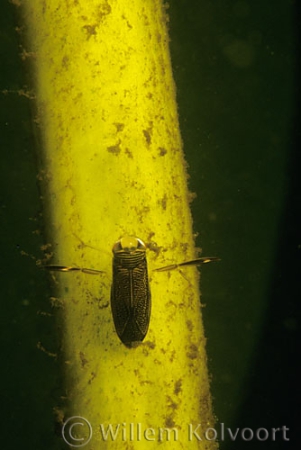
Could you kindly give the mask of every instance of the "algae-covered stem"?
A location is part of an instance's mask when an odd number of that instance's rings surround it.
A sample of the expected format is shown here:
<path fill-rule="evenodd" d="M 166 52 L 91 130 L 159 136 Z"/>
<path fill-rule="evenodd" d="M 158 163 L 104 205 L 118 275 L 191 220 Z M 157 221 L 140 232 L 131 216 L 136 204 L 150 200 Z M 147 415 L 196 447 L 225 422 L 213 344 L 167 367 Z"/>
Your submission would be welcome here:
<path fill-rule="evenodd" d="M 142 423 L 145 428 L 174 428 L 180 431 L 177 442 L 162 442 L 163 448 L 187 448 L 187 424 L 203 424 L 206 428 L 213 423 L 206 363 L 205 342 L 200 313 L 197 270 L 193 267 L 187 268 L 185 278 L 176 270 L 158 273 L 152 269 L 195 259 L 188 191 L 169 52 L 165 13 L 160 1 L 133 0 L 129 8 L 128 0 L 84 0 L 73 2 L 58 0 L 23 0 L 22 6 L 29 55 L 34 54 L 35 86 L 38 116 L 42 141 L 43 178 L 48 232 L 53 245 L 54 261 L 76 267 L 90 267 L 109 273 L 111 264 L 110 245 L 124 235 L 138 236 L 147 242 L 151 235 L 162 248 L 160 254 L 150 253 L 148 263 L 150 268 L 153 301 L 152 318 L 146 338 L 137 348 L 127 348 L 116 337 L 110 309 L 105 307 L 110 295 L 110 276 L 92 277 L 75 272 L 71 277 L 57 272 L 58 283 L 57 292 L 65 320 L 62 350 L 64 355 L 68 408 L 63 407 L 66 421 L 70 415 L 86 417 L 93 429 L 93 437 L 85 448 L 104 447 L 110 449 L 128 448 L 128 443 L 119 438 L 104 440 L 98 424 Z M 131 448 L 157 448 L 158 442 L 151 440 L 131 441 Z M 216 449 L 215 441 L 194 441 L 188 443 L 190 448 Z"/>

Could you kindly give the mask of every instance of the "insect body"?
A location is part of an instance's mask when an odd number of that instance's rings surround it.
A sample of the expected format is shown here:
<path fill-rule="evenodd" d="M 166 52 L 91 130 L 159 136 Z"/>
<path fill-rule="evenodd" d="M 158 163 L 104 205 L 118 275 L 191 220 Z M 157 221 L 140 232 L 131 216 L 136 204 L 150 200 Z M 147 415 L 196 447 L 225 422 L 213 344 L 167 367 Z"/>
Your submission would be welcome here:
<path fill-rule="evenodd" d="M 127 346 L 132 347 L 133 343 L 143 341 L 147 333 L 149 325 L 151 309 L 151 295 L 149 286 L 146 256 L 146 247 L 142 240 L 134 237 L 125 237 L 116 242 L 113 248 L 113 276 L 111 290 L 111 307 L 116 331 L 121 341 Z"/>
<path fill-rule="evenodd" d="M 151 294 L 149 286 L 146 255 L 146 246 L 142 240 L 136 237 L 130 236 L 122 238 L 115 243 L 112 250 L 113 254 L 111 297 L 111 308 L 116 331 L 121 341 L 128 347 L 136 346 L 136 344 L 143 341 L 147 333 L 150 321 L 151 307 Z M 169 271 L 181 266 L 192 265 L 197 265 L 214 261 L 219 261 L 220 259 L 216 257 L 204 257 L 193 260 L 161 267 L 153 270 L 158 272 Z M 45 268 L 52 271 L 61 271 L 65 272 L 76 271 L 92 274 L 104 273 L 98 270 L 55 265 L 47 265 Z"/>

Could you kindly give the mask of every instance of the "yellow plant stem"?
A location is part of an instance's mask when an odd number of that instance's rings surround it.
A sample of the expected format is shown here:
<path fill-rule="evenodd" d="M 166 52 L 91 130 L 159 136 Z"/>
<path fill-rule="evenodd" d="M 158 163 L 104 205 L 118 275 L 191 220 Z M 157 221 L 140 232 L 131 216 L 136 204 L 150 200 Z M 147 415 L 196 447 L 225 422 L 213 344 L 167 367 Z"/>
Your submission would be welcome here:
<path fill-rule="evenodd" d="M 70 415 L 82 416 L 90 422 L 94 434 L 85 449 L 150 449 L 164 448 L 214 449 L 217 443 L 203 437 L 207 428 L 213 426 L 205 350 L 205 341 L 201 320 L 197 268 L 188 267 L 167 272 L 153 272 L 154 268 L 195 258 L 185 165 L 179 129 L 174 85 L 169 54 L 165 12 L 160 0 L 78 0 L 23 0 L 22 5 L 28 40 L 26 52 L 34 57 L 38 121 L 42 138 L 41 158 L 48 233 L 52 240 L 53 264 L 93 268 L 104 272 L 97 276 L 79 272 L 55 273 L 59 300 L 64 318 L 63 349 L 68 400 L 71 406 L 65 413 L 65 421 Z M 134 348 L 128 348 L 121 343 L 115 331 L 109 303 L 113 244 L 123 235 L 134 235 L 147 243 L 154 242 L 147 251 L 152 299 L 152 312 L 149 330 L 144 342 Z M 103 435 L 110 423 L 114 431 L 119 430 L 115 437 Z M 75 436 L 81 428 L 77 424 L 72 432 Z"/>

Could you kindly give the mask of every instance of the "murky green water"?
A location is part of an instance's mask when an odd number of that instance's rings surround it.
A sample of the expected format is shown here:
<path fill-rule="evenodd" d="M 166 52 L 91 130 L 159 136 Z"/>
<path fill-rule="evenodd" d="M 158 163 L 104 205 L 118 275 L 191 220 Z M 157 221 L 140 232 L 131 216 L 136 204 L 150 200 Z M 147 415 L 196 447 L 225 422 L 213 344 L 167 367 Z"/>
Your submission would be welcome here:
<path fill-rule="evenodd" d="M 219 255 L 222 259 L 219 265 L 202 268 L 201 289 L 206 306 L 203 310 L 214 399 L 214 409 L 219 421 L 230 427 L 271 428 L 285 425 L 292 429 L 296 420 L 291 392 L 294 375 L 295 341 L 298 330 L 297 316 L 298 304 L 296 289 L 298 265 L 298 228 L 294 211 L 300 201 L 297 133 L 298 119 L 296 84 L 296 32 L 292 6 L 283 0 L 272 3 L 239 1 L 193 2 L 187 9 L 183 0 L 171 6 L 171 49 L 178 93 L 180 120 L 185 149 L 190 167 L 191 190 L 198 194 L 192 205 L 197 241 L 205 254 Z M 228 438 L 220 445 L 222 449 L 243 448 L 244 442 L 240 436 L 235 443 Z M 264 443 L 265 448 L 287 448 L 287 442 L 280 438 L 273 443 L 270 436 Z M 252 448 L 257 448 L 258 440 L 255 435 Z"/>
<path fill-rule="evenodd" d="M 274 2 L 218 1 L 205 2 L 177 0 L 171 1 L 169 9 L 172 59 L 177 87 L 182 136 L 189 165 L 190 189 L 198 194 L 192 205 L 195 231 L 199 233 L 197 243 L 203 250 L 203 254 L 221 256 L 222 262 L 202 268 L 201 288 L 209 363 L 216 416 L 227 427 L 252 428 L 293 427 L 296 421 L 294 388 L 295 374 L 298 296 L 297 292 L 298 248 L 296 216 L 293 211 L 299 203 L 297 136 L 296 62 L 294 4 L 283 0 Z M 43 223 L 36 177 L 34 139 L 31 126 L 30 101 L 17 93 L 26 83 L 22 64 L 18 55 L 21 51 L 14 28 L 16 24 L 13 5 L 1 4 L 1 50 L 0 91 L 9 91 L 1 94 L 1 201 L 1 316 L 2 367 L 1 372 L 2 436 L 3 448 L 53 448 L 58 439 L 53 437 L 51 408 L 58 393 L 57 365 L 49 355 L 37 349 L 38 341 L 48 352 L 56 352 L 56 339 L 45 274 L 38 271 L 31 257 L 19 255 L 22 250 L 40 258 L 41 252 Z M 229 437 L 222 443 L 221 449 L 240 448 L 244 443 L 240 436 L 235 443 Z M 264 441 L 265 448 L 288 448 L 286 440 Z M 252 442 L 254 449 L 257 444 L 255 437 Z"/>

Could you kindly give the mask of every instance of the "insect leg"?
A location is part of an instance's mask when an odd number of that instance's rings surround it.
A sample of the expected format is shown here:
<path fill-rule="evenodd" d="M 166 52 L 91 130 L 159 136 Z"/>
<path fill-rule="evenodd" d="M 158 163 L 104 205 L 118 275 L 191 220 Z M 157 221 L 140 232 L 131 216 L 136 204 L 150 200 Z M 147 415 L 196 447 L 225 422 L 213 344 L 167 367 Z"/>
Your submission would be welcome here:
<path fill-rule="evenodd" d="M 201 257 L 203 258 L 199 258 L 192 260 L 191 260 L 176 264 L 173 264 L 155 269 L 153 270 L 160 272 L 173 270 L 181 266 L 198 265 L 207 263 L 211 262 L 220 261 L 220 258 L 216 257 Z"/>
<path fill-rule="evenodd" d="M 79 268 L 70 266 L 50 265 L 46 265 L 42 267 L 46 269 L 46 270 L 53 271 L 69 272 L 76 271 L 80 271 L 84 273 L 95 275 L 97 275 L 101 273 L 105 273 L 103 271 L 87 268 Z"/>

